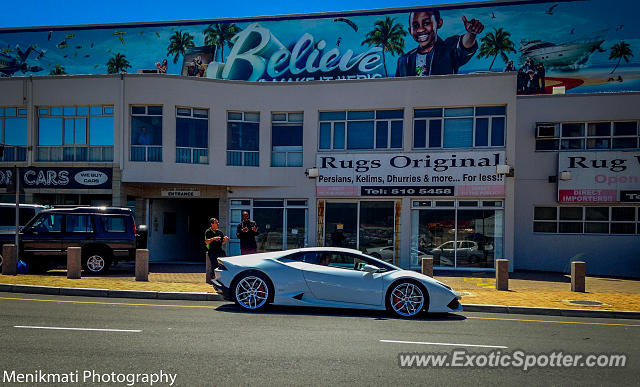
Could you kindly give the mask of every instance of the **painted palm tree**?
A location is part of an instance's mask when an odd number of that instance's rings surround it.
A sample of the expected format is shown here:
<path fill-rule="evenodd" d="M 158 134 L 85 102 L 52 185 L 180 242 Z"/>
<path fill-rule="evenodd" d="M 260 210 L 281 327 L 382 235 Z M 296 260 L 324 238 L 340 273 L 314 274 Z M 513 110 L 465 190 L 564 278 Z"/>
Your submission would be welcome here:
<path fill-rule="evenodd" d="M 131 67 L 129 62 L 124 55 L 120 53 L 116 53 L 107 63 L 107 70 L 109 74 L 113 74 L 122 72 Z"/>
<path fill-rule="evenodd" d="M 180 55 L 184 56 L 187 50 L 190 48 L 196 47 L 193 40 L 195 38 L 187 32 L 177 31 L 170 37 L 170 43 L 168 46 L 168 51 L 167 56 L 174 55 L 173 63 L 176 64 Z"/>
<path fill-rule="evenodd" d="M 501 28 L 495 29 L 494 27 L 494 32 L 490 32 L 481 38 L 482 45 L 481 46 L 478 55 L 479 58 L 488 58 L 493 56 L 493 59 L 489 68 L 490 71 L 498 55 L 499 55 L 506 64 L 509 60 L 507 54 L 510 53 L 516 53 L 513 41 L 511 41 L 509 32 L 505 31 Z"/>
<path fill-rule="evenodd" d="M 611 47 L 609 59 L 619 59 L 610 74 L 614 73 L 623 58 L 627 64 L 629 61 L 629 57 L 634 55 L 630 45 L 624 41 L 622 41 Z"/>
<path fill-rule="evenodd" d="M 224 63 L 224 49 L 225 43 L 230 49 L 233 45 L 231 39 L 242 30 L 234 23 L 216 23 L 208 26 L 202 33 L 205 35 L 204 44 L 216 48 L 216 56 L 217 54 L 217 49 L 220 49 L 220 61 Z"/>
<path fill-rule="evenodd" d="M 382 48 L 382 55 L 385 77 L 388 76 L 385 53 L 388 52 L 392 54 L 397 53 L 398 55 L 402 55 L 405 42 L 404 39 L 406 32 L 401 24 L 396 24 L 395 22 L 396 18 L 387 17 L 383 20 L 377 20 L 374 24 L 374 29 L 367 33 L 366 36 L 361 45 L 377 46 Z"/>
<path fill-rule="evenodd" d="M 64 68 L 60 64 L 56 64 L 55 67 L 56 68 L 52 70 L 49 75 L 63 75 L 67 74 Z"/>

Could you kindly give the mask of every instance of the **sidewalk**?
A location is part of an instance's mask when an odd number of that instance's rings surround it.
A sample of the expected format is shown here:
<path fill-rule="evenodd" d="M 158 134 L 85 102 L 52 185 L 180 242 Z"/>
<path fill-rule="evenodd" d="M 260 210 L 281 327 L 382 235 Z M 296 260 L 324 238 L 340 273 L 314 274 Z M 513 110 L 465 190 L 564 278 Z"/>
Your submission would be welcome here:
<path fill-rule="evenodd" d="M 472 310 L 472 305 L 498 305 L 512 307 L 549 308 L 607 311 L 625 311 L 640 312 L 640 280 L 599 277 L 586 277 L 586 293 L 570 292 L 570 276 L 559 273 L 533 272 L 516 272 L 510 274 L 509 291 L 495 291 L 495 274 L 483 272 L 458 272 L 436 271 L 435 278 L 447 284 L 462 295 L 462 304 Z M 216 298 L 212 286 L 205 284 L 204 264 L 151 264 L 149 278 L 149 282 L 135 282 L 133 264 L 121 264 L 112 269 L 108 275 L 97 277 L 84 277 L 78 280 L 67 280 L 65 270 L 55 270 L 39 275 L 0 276 L 0 284 L 47 286 L 59 288 L 84 288 L 135 291 L 185 293 L 209 293 L 208 299 Z"/>

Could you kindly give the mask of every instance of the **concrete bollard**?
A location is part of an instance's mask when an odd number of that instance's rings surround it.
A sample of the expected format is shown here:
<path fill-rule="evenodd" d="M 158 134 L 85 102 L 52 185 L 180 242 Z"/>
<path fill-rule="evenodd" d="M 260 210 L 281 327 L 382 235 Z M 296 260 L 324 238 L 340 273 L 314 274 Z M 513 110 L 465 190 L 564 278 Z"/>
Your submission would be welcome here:
<path fill-rule="evenodd" d="M 433 277 L 433 258 L 422 258 L 421 263 L 422 270 L 422 274 L 432 277 Z"/>
<path fill-rule="evenodd" d="M 136 249 L 135 272 L 135 277 L 136 281 L 140 281 L 147 282 L 149 273 L 149 249 Z"/>
<path fill-rule="evenodd" d="M 205 253 L 205 260 L 206 264 L 205 267 L 205 271 L 206 275 L 205 280 L 208 285 L 211 285 L 212 275 L 211 264 L 209 259 L 207 253 Z"/>
<path fill-rule="evenodd" d="M 67 279 L 81 279 L 81 272 L 82 268 L 81 263 L 81 247 L 67 247 Z"/>
<path fill-rule="evenodd" d="M 5 244 L 2 249 L 2 275 L 17 275 L 17 261 L 16 246 L 13 244 Z"/>
<path fill-rule="evenodd" d="M 581 261 L 572 261 L 571 264 L 571 292 L 585 292 L 586 290 L 585 284 L 586 268 L 586 263 Z"/>
<path fill-rule="evenodd" d="M 508 282 L 509 280 L 509 260 L 505 259 L 499 259 L 495 261 L 496 263 L 496 290 L 507 291 L 509 290 Z"/>

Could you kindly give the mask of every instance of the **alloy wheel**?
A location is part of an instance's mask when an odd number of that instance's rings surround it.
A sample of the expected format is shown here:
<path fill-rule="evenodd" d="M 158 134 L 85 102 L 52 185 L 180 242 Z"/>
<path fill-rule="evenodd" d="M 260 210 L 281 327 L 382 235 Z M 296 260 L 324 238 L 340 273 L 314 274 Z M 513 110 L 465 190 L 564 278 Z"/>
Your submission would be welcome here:
<path fill-rule="evenodd" d="M 235 296 L 238 304 L 244 308 L 253 310 L 262 307 L 267 302 L 269 295 L 268 284 L 262 279 L 255 276 L 247 276 L 238 282 L 235 292 Z"/>
<path fill-rule="evenodd" d="M 412 317 L 421 311 L 424 305 L 425 296 L 419 286 L 409 282 L 403 282 L 395 287 L 390 294 L 390 303 L 395 313 L 401 316 L 408 317 Z"/>
<path fill-rule="evenodd" d="M 100 272 L 104 269 L 106 264 L 105 260 L 102 256 L 98 255 L 93 255 L 87 258 L 86 267 L 92 272 L 96 273 Z"/>

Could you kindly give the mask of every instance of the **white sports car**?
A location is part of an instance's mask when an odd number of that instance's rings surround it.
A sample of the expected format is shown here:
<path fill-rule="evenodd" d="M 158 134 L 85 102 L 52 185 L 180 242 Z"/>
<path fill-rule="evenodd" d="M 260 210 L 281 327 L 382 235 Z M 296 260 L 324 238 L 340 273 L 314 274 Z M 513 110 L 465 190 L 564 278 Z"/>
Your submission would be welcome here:
<path fill-rule="evenodd" d="M 383 310 L 388 309 L 403 317 L 414 317 L 422 311 L 441 313 L 461 311 L 460 298 L 450 287 L 428 276 L 412 271 L 405 270 L 375 258 L 365 255 L 358 251 L 344 248 L 317 247 L 230 257 L 219 258 L 212 285 L 227 299 L 247 310 L 259 310 L 271 303 L 277 305 L 329 307 Z"/>

